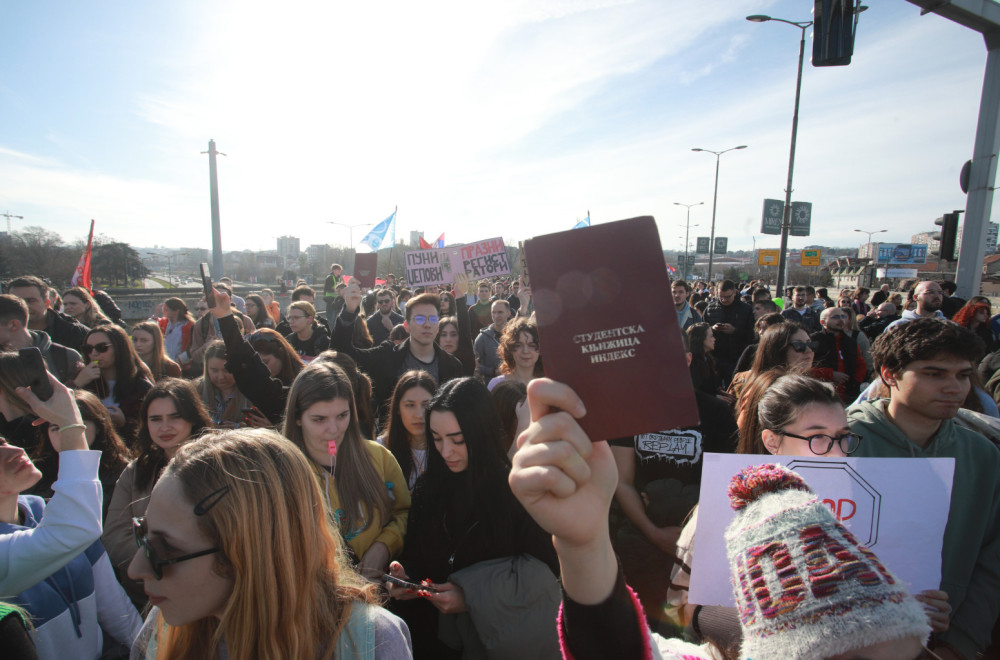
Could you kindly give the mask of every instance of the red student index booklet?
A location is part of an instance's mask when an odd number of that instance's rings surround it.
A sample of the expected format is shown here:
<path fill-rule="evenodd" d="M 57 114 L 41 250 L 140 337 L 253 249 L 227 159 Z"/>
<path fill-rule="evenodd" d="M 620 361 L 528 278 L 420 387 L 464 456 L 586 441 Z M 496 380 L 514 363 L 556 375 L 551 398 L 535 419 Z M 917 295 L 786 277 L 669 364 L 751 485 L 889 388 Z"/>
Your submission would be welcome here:
<path fill-rule="evenodd" d="M 535 237 L 524 242 L 546 376 L 571 386 L 582 399 L 588 413 L 579 423 L 593 441 L 698 425 L 699 418 L 656 224 L 652 217 L 646 216 Z"/>
<path fill-rule="evenodd" d="M 377 253 L 362 253 L 355 255 L 355 269 L 354 277 L 358 280 L 361 287 L 366 288 L 371 288 L 375 286 L 377 262 L 378 257 Z"/>

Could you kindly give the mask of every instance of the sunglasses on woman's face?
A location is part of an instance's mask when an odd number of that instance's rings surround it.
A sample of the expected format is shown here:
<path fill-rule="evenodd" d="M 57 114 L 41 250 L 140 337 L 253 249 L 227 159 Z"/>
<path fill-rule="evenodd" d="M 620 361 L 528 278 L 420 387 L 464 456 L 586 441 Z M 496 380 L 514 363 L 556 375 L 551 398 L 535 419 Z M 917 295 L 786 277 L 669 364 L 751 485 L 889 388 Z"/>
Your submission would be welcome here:
<path fill-rule="evenodd" d="M 155 578 L 159 581 L 163 576 L 163 567 L 196 558 L 219 552 L 219 548 L 213 548 L 169 559 L 161 559 L 154 547 L 149 541 L 146 517 L 132 518 L 132 528 L 134 539 L 138 547 L 143 549 L 145 555 L 151 566 Z"/>
<path fill-rule="evenodd" d="M 805 342 L 801 341 L 793 341 L 788 344 L 793 350 L 799 353 L 803 353 L 807 351 L 815 351 L 818 346 L 818 342 L 814 341 Z"/>
<path fill-rule="evenodd" d="M 112 344 L 108 342 L 102 342 L 95 344 L 84 344 L 83 349 L 84 354 L 88 355 L 94 352 L 101 354 L 106 353 L 112 346 Z"/>

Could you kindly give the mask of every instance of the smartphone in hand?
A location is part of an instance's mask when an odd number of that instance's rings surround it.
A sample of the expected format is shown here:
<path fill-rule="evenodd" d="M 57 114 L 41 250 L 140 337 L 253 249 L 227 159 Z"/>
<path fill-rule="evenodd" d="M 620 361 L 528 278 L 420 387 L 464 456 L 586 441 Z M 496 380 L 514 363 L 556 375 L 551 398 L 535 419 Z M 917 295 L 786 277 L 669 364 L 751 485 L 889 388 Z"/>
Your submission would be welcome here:
<path fill-rule="evenodd" d="M 214 308 L 216 304 L 211 276 L 209 267 L 207 263 L 201 263 L 200 268 L 205 298 L 208 308 Z"/>
<path fill-rule="evenodd" d="M 38 348 L 34 346 L 19 349 L 19 358 L 23 366 L 26 380 L 25 385 L 30 387 L 31 391 L 42 401 L 46 401 L 52 397 L 53 393 L 43 358 Z"/>
<path fill-rule="evenodd" d="M 384 581 L 401 587 L 416 590 L 421 590 L 436 593 L 440 592 L 438 588 L 428 585 L 422 585 L 418 583 L 409 581 L 384 573 L 383 576 Z"/>

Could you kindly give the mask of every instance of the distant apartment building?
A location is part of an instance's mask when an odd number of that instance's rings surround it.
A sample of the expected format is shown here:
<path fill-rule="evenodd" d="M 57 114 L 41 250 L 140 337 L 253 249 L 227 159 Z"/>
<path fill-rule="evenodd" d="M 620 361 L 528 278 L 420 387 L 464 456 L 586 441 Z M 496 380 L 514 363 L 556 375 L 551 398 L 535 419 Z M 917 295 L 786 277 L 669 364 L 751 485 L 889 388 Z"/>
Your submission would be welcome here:
<path fill-rule="evenodd" d="M 277 238 L 277 251 L 279 255 L 286 259 L 292 260 L 297 259 L 300 253 L 300 238 L 289 236 L 282 236 Z"/>
<path fill-rule="evenodd" d="M 419 248 L 419 240 L 424 237 L 424 231 L 411 231 L 409 237 L 409 247 L 414 248 Z"/>

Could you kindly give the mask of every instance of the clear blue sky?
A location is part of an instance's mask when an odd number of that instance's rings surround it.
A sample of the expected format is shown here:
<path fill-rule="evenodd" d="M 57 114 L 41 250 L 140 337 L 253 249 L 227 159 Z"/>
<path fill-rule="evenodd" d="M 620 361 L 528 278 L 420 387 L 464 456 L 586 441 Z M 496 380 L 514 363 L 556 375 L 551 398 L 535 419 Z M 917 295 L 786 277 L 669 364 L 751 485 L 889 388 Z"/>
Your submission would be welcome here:
<path fill-rule="evenodd" d="M 692 237 L 708 233 L 715 157 L 689 150 L 750 146 L 722 157 L 716 234 L 730 237 L 730 249 L 777 247 L 759 236 L 762 199 L 784 197 L 799 31 L 788 25 L 747 23 L 746 14 L 764 13 L 792 20 L 809 20 L 811 2 L 706 0 L 700 2 L 548 0 L 513 2 L 260 3 L 213 0 L 142 3 L 111 0 L 104 2 L 3 3 L 0 9 L 0 210 L 26 216 L 14 226 L 41 225 L 75 241 L 95 218 L 98 232 L 142 246 L 210 246 L 207 141 L 218 142 L 224 249 L 274 249 L 276 236 L 290 234 L 312 243 L 347 244 L 347 230 L 326 223 L 377 223 L 399 206 L 397 239 L 414 229 L 458 243 L 499 235 L 512 241 L 568 228 L 590 211 L 595 223 L 650 213 L 658 219 L 664 248 L 682 248 L 684 210 L 672 202 L 694 203 Z M 854 61 L 848 68 L 805 68 L 793 199 L 813 202 L 813 235 L 789 244 L 859 245 L 854 229 L 888 229 L 883 240 L 906 242 L 912 233 L 934 229 L 933 218 L 964 205 L 957 174 L 971 155 L 985 60 L 982 37 L 905 1 L 875 2 L 861 17 Z"/>

